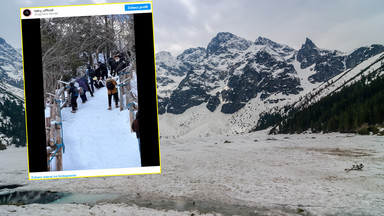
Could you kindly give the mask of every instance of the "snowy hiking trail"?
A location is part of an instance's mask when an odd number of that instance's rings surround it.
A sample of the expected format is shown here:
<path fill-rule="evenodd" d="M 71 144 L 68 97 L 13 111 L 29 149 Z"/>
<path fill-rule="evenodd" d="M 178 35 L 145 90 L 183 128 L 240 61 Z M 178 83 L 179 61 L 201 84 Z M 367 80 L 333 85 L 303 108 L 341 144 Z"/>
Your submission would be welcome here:
<path fill-rule="evenodd" d="M 65 152 L 63 155 L 63 171 L 78 170 L 103 169 L 119 168 L 141 167 L 141 161 L 137 138 L 135 132 L 131 133 L 129 114 L 128 110 L 120 111 L 120 108 L 115 108 L 113 98 L 112 101 L 112 110 L 107 110 L 108 106 L 108 99 L 107 90 L 105 87 L 98 90 L 95 89 L 94 97 L 90 96 L 89 92 L 86 93 L 88 101 L 82 104 L 80 97 L 77 99 L 78 109 L 76 113 L 71 113 L 71 107 L 62 109 L 63 129 L 63 141 L 65 145 Z"/>

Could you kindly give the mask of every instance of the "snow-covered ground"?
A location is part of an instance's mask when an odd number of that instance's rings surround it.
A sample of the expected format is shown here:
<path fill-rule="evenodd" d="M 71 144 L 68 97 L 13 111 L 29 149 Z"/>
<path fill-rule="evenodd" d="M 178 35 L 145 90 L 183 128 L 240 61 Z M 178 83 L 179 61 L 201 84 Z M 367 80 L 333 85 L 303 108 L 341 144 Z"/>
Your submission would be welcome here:
<path fill-rule="evenodd" d="M 10 149 L 0 152 L 0 185 L 20 184 L 21 186 L 12 190 L 27 191 L 55 191 L 90 195 L 81 202 L 74 199 L 72 204 L 69 198 L 68 203 L 20 205 L 0 205 L 0 215 L 70 215 L 198 215 L 206 213 L 217 215 L 260 215 L 384 215 L 384 136 L 362 136 L 335 133 L 329 134 L 267 135 L 265 131 L 241 135 L 200 138 L 191 139 L 191 137 L 161 140 L 162 163 L 162 174 L 53 180 L 28 181 L 26 157 L 26 149 Z M 364 164 L 363 170 L 345 172 L 345 168 L 350 168 L 356 164 Z M 91 203 L 95 196 L 105 197 L 105 201 Z M 164 124 L 160 120 L 160 127 Z"/>
<path fill-rule="evenodd" d="M 71 113 L 71 107 L 62 109 L 63 128 L 65 151 L 63 155 L 63 171 L 72 170 L 105 169 L 116 168 L 141 167 L 140 155 L 138 143 L 135 132 L 131 132 L 130 125 L 129 110 L 120 111 L 120 108 L 113 108 L 111 111 L 107 110 L 108 106 L 107 88 L 102 88 L 98 90 L 95 89 L 94 98 L 87 93 L 88 101 L 82 105 L 80 97 L 78 100 L 78 109 L 76 113 Z"/>

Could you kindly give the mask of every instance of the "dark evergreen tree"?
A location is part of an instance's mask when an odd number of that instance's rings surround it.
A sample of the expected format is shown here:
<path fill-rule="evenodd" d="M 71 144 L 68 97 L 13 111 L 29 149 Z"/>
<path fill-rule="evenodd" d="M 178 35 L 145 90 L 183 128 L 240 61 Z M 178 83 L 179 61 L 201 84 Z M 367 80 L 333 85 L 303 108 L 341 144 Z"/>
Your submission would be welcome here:
<path fill-rule="evenodd" d="M 320 101 L 309 106 L 299 111 L 294 112 L 285 119 L 276 125 L 273 131 L 279 128 L 279 133 L 300 133 L 309 129 L 313 132 L 334 132 L 359 133 L 366 134 L 371 132 L 378 133 L 377 125 L 384 126 L 384 75 L 378 76 L 384 69 L 384 66 L 367 76 L 363 76 L 360 81 L 348 86 L 337 92 L 324 98 Z"/>

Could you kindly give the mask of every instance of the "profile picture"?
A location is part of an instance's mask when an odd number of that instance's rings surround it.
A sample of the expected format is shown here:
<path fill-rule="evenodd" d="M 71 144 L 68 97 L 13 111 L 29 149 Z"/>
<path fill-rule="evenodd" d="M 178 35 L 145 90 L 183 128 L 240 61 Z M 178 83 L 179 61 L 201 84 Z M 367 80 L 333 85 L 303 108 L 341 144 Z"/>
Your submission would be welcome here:
<path fill-rule="evenodd" d="M 28 17 L 29 16 L 31 15 L 31 11 L 29 9 L 25 9 L 23 12 L 23 15 Z"/>

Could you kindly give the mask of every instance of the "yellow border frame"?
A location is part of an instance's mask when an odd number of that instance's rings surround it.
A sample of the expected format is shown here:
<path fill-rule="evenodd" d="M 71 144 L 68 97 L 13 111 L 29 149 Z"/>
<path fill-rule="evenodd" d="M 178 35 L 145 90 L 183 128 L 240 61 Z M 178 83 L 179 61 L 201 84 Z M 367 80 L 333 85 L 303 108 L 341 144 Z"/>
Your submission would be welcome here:
<path fill-rule="evenodd" d="M 49 8 L 62 7 L 83 6 L 99 5 L 114 4 L 130 4 L 147 3 L 151 3 L 152 19 L 153 42 L 154 52 L 154 60 L 155 78 L 157 77 L 156 65 L 156 61 L 155 54 L 156 56 L 155 47 L 154 22 L 153 9 L 153 1 L 136 1 L 134 2 L 129 2 L 109 3 L 91 4 L 69 5 L 54 6 L 32 7 L 26 7 L 20 8 L 20 17 L 21 39 L 22 51 L 24 54 L 23 45 L 22 22 L 23 10 L 27 9 L 36 8 Z M 155 173 L 138 173 L 128 174 L 106 175 L 87 176 L 73 177 L 51 178 L 31 179 L 29 165 L 29 151 L 27 151 L 28 171 L 28 176 L 29 180 L 41 180 L 60 179 L 79 178 L 102 177 L 119 176 L 136 175 L 157 174 L 161 174 L 161 159 L 160 136 L 159 126 L 158 107 L 157 84 L 157 79 L 155 79 L 156 98 L 157 121 L 158 135 L 157 133 L 158 139 L 159 147 L 159 167 L 160 171 Z M 26 135 L 27 145 L 28 149 L 28 133 L 27 112 L 25 98 L 24 100 L 25 116 Z M 25 82 L 24 61 L 24 55 L 22 55 L 23 71 L 23 83 L 25 88 Z M 26 96 L 24 87 L 24 99 Z"/>

